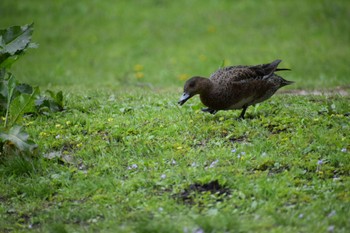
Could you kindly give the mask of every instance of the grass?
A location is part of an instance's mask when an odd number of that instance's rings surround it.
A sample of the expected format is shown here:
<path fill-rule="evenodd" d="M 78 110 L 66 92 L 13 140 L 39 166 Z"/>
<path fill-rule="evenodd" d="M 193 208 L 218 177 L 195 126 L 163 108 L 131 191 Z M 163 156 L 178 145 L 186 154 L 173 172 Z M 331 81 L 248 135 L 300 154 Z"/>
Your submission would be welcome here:
<path fill-rule="evenodd" d="M 279 58 L 285 61 L 281 65 L 293 69 L 288 78 L 297 82 L 293 88 L 328 88 L 348 84 L 350 49 L 348 45 L 350 27 L 346 20 L 350 11 L 350 4 L 346 1 L 293 1 L 285 2 L 270 0 L 262 1 L 236 1 L 233 5 L 231 1 L 183 1 L 132 1 L 74 2 L 63 0 L 53 2 L 1 0 L 0 13 L 2 17 L 0 24 L 1 28 L 16 24 L 35 23 L 34 41 L 40 44 L 40 48 L 30 52 L 30 56 L 24 57 L 16 67 L 16 74 L 27 82 L 44 86 L 79 86 L 89 87 L 104 86 L 124 87 L 138 83 L 149 83 L 155 86 L 182 86 L 183 79 L 189 76 L 198 75 L 208 76 L 213 72 L 225 61 L 225 65 L 248 64 L 257 64 L 269 62 Z M 143 65 L 143 78 L 139 79 L 135 77 L 134 65 Z"/>
<path fill-rule="evenodd" d="M 350 227 L 348 220 L 349 214 L 349 168 L 349 98 L 337 96 L 329 97 L 307 97 L 279 95 L 267 102 L 248 109 L 247 120 L 236 121 L 240 111 L 220 112 L 214 116 L 199 111 L 201 106 L 198 100 L 182 108 L 177 107 L 173 99 L 175 92 L 167 91 L 153 93 L 140 89 L 132 93 L 105 93 L 75 94 L 67 97 L 68 110 L 60 114 L 26 120 L 27 129 L 36 140 L 41 149 L 39 158 L 33 160 L 15 159 L 6 161 L 0 166 L 2 192 L 1 196 L 0 225 L 3 231 L 27 232 L 29 226 L 35 231 L 50 231 L 53 223 L 69 232 L 183 232 L 201 229 L 205 232 L 296 232 L 325 231 L 333 227 L 338 232 L 347 232 Z M 205 184 L 216 180 L 230 192 L 220 196 L 214 193 L 189 190 L 194 183 Z M 45 158 L 49 152 L 57 152 L 57 158 Z M 188 190 L 190 202 L 182 198 L 184 190 Z"/>
<path fill-rule="evenodd" d="M 13 71 L 17 78 L 25 82 L 64 91 L 67 111 L 46 116 L 26 117 L 23 123 L 31 136 L 40 147 L 33 158 L 13 156 L 2 160 L 0 166 L 0 232 L 265 232 L 349 232 L 350 186 L 349 96 L 314 96 L 276 95 L 268 101 L 248 108 L 246 120 L 237 120 L 240 111 L 219 112 L 214 116 L 200 112 L 202 106 L 197 98 L 192 99 L 182 107 L 176 105 L 185 78 L 194 75 L 208 75 L 222 64 L 255 64 L 282 58 L 284 66 L 294 70 L 283 75 L 286 79 L 296 81 L 290 88 L 323 89 L 348 85 L 349 64 L 349 25 L 344 20 L 348 14 L 350 6 L 346 1 L 266 1 L 257 3 L 253 1 L 223 1 L 219 4 L 213 1 L 120 1 L 113 3 L 106 1 L 71 2 L 12 1 L 4 0 L 0 2 L 1 28 L 35 21 L 34 41 L 41 45 L 38 49 L 29 51 L 15 66 Z M 219 186 L 209 185 L 217 180 Z"/>

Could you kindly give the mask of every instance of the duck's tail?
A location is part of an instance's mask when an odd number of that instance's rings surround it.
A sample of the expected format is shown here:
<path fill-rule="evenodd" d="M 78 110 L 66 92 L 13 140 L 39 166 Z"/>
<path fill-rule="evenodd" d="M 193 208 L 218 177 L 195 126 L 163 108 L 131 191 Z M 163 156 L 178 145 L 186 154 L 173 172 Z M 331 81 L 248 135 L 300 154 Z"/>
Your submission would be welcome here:
<path fill-rule="evenodd" d="M 285 80 L 285 79 L 279 76 L 278 76 L 280 79 L 280 83 L 281 83 L 280 87 L 281 87 L 295 83 L 292 81 Z"/>
<path fill-rule="evenodd" d="M 291 71 L 291 69 L 287 68 L 276 68 L 275 72 L 276 71 Z"/>
<path fill-rule="evenodd" d="M 280 62 L 281 64 L 282 60 L 278 59 L 270 63 L 258 65 L 251 67 L 259 73 L 265 76 L 266 75 L 270 75 L 277 71 L 291 70 L 287 68 L 277 68 Z"/>

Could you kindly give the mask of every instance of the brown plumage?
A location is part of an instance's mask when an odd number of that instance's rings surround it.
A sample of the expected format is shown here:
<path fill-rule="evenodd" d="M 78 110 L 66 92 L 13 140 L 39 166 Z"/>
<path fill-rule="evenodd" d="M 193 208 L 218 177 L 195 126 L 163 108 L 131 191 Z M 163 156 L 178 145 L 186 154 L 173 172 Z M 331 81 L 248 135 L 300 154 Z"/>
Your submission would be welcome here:
<path fill-rule="evenodd" d="M 182 105 L 189 99 L 195 95 L 199 94 L 202 103 L 209 108 L 207 108 L 201 110 L 214 114 L 220 110 L 243 109 L 240 117 L 243 118 L 247 107 L 264 101 L 269 98 L 280 88 L 286 85 L 294 83 L 286 80 L 274 73 L 277 71 L 288 70 L 290 69 L 278 69 L 277 67 L 281 60 L 276 60 L 271 63 L 252 66 L 233 66 L 221 68 L 211 75 L 209 79 L 197 76 L 193 77 L 186 81 L 184 88 L 184 92 L 178 103 Z"/>

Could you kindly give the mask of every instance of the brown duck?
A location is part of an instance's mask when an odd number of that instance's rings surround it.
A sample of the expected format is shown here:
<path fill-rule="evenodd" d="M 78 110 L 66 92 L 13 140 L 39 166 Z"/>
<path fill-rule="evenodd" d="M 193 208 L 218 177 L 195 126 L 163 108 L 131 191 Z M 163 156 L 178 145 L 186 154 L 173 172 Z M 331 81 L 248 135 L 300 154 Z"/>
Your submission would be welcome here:
<path fill-rule="evenodd" d="M 203 77 L 195 76 L 186 81 L 184 88 L 184 92 L 178 103 L 182 105 L 190 98 L 198 94 L 200 95 L 200 100 L 207 107 L 201 110 L 213 114 L 220 110 L 243 109 L 239 117 L 243 119 L 248 106 L 262 102 L 268 99 L 280 88 L 293 83 L 292 81 L 288 81 L 277 75 L 274 72 L 291 69 L 277 68 L 281 60 L 276 60 L 271 63 L 252 66 L 233 66 L 221 68 L 211 75 L 209 79 Z"/>

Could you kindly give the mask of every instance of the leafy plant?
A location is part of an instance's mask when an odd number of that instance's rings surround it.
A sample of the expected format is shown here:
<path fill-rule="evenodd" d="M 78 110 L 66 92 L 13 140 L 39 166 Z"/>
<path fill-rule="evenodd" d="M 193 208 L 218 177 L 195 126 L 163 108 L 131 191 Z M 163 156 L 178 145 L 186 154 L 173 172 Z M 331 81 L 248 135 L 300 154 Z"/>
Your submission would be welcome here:
<path fill-rule="evenodd" d="M 29 84 L 19 83 L 11 72 L 7 71 L 18 58 L 24 54 L 27 48 L 34 48 L 38 46 L 30 41 L 33 31 L 33 24 L 29 25 L 22 26 L 14 26 L 0 31 L 0 113 L 3 118 L 3 126 L 0 126 L 0 152 L 4 151 L 7 148 L 15 147 L 17 150 L 25 152 L 27 151 L 32 152 L 36 146 L 34 142 L 29 139 L 29 135 L 24 131 L 22 127 L 17 125 L 22 119 L 24 114 L 34 113 L 35 114 L 46 114 L 63 110 L 63 96 L 62 92 L 55 93 L 49 90 L 45 92 L 48 94 L 41 94 L 39 88 L 30 86 Z"/>
<path fill-rule="evenodd" d="M 38 96 L 38 97 L 35 101 L 35 106 L 38 112 L 46 115 L 50 113 L 48 112 L 56 112 L 64 110 L 63 95 L 62 91 L 60 91 L 56 93 L 50 90 L 46 90 L 46 94 Z"/>
<path fill-rule="evenodd" d="M 11 127 L 7 133 L 5 132 L 0 133 L 0 140 L 4 142 L 5 147 L 4 150 L 9 151 L 16 151 L 14 150 L 27 151 L 32 152 L 37 146 L 33 141 L 29 139 L 29 135 L 25 132 L 21 126 L 16 125 L 12 127 Z"/>
<path fill-rule="evenodd" d="M 31 48 L 37 48 L 37 44 L 31 43 L 31 38 L 33 31 L 33 24 L 22 26 L 13 26 L 6 29 L 1 29 L 0 32 L 0 69 L 6 68 L 10 68 L 13 63 L 18 60 L 19 56 L 23 55 L 25 51 L 28 47 Z"/>

